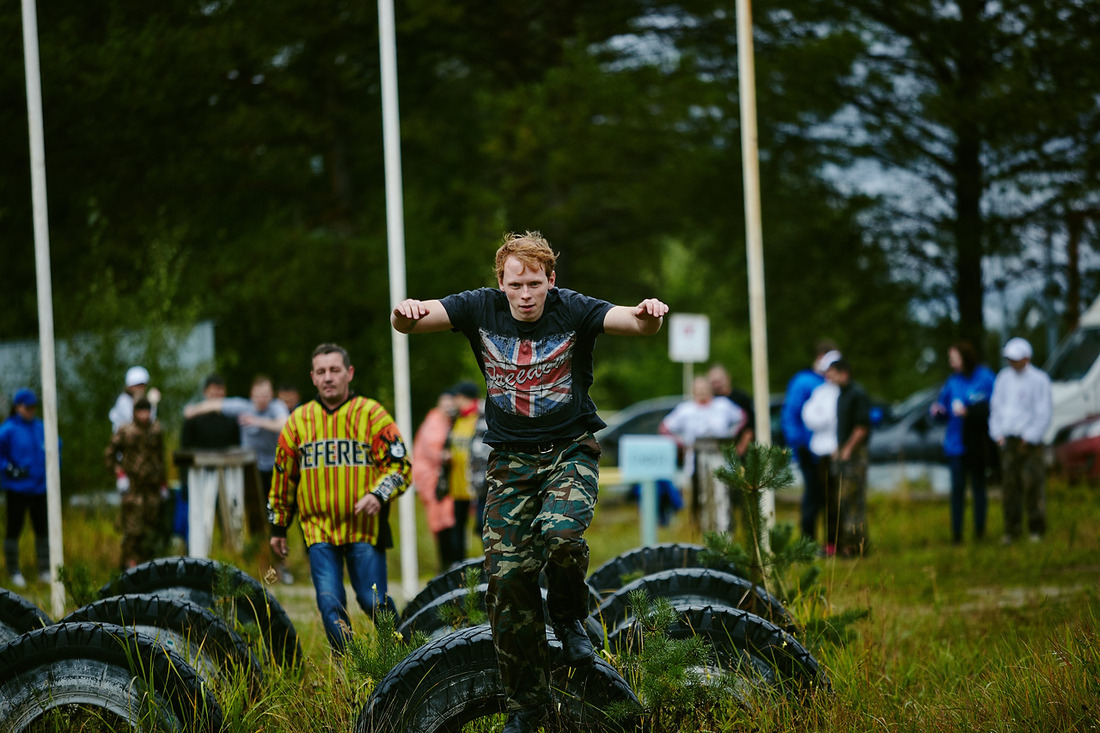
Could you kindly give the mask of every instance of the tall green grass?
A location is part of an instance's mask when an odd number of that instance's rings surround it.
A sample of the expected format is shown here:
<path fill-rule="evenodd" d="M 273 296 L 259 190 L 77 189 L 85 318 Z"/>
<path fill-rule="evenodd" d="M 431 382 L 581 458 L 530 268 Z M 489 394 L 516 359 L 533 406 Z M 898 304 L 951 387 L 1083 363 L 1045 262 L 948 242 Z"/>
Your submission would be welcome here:
<path fill-rule="evenodd" d="M 824 643 L 812 650 L 829 675 L 834 691 L 808 700 L 777 700 L 750 710 L 731 705 L 721 722 L 692 723 L 680 729 L 697 733 L 713 731 L 1089 731 L 1100 730 L 1100 489 L 1051 481 L 1048 500 L 1050 530 L 1043 542 L 1000 546 L 1001 504 L 993 498 L 986 541 L 951 545 L 947 502 L 902 495 L 873 494 L 868 505 L 870 550 L 863 558 L 819 560 L 826 617 L 866 608 L 871 615 L 854 625 L 855 635 L 846 643 Z M 329 655 L 308 583 L 308 572 L 300 559 L 296 587 L 269 586 L 296 622 L 307 660 L 295 672 L 269 668 L 259 695 L 240 684 L 218 689 L 230 732 L 298 733 L 305 730 L 349 731 L 375 683 Z M 97 583 L 107 582 L 117 563 L 117 534 L 108 511 L 68 509 L 65 519 L 66 556 L 87 565 Z M 638 509 L 607 492 L 599 505 L 589 539 L 593 567 L 639 544 Z M 684 511 L 659 532 L 659 542 L 703 542 Z M 257 557 L 232 557 L 216 547 L 215 556 L 261 578 Z M 796 491 L 779 495 L 778 521 L 796 522 Z M 36 583 L 21 593 L 49 611 L 48 587 Z M 420 537 L 420 567 L 435 569 L 434 546 Z M 370 623 L 357 609 L 352 620 L 357 633 L 371 635 Z M 391 561 L 391 589 L 400 586 L 398 563 Z M 33 557 L 28 530 L 24 536 L 24 565 Z"/>

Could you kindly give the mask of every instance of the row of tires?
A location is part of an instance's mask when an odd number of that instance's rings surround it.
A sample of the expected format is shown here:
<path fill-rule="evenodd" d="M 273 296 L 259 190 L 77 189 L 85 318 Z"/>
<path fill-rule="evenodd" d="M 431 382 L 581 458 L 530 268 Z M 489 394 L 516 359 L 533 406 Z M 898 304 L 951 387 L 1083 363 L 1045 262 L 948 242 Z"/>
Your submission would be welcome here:
<path fill-rule="evenodd" d="M 666 544 L 629 551 L 596 569 L 589 577 L 592 613 L 585 624 L 595 646 L 616 654 L 637 651 L 642 643 L 642 619 L 636 617 L 630 602 L 631 593 L 643 589 L 648 597 L 669 599 L 678 617 L 668 633 L 673 639 L 704 636 L 711 651 L 710 673 L 736 676 L 739 701 L 749 706 L 758 692 L 800 695 L 829 688 L 828 679 L 810 652 L 789 633 L 793 621 L 784 606 L 766 591 L 741 577 L 731 565 L 719 569 L 700 567 L 702 546 Z M 484 561 L 473 558 L 436 577 L 403 609 L 397 629 L 404 637 L 417 631 L 428 635 L 429 642 L 414 651 L 378 683 L 357 719 L 356 733 L 380 733 L 456 731 L 477 718 L 503 712 L 505 701 L 489 627 L 484 624 L 455 629 L 445 622 L 440 611 L 444 606 L 466 607 L 471 593 L 484 611 L 486 584 L 468 585 L 468 573 Z M 551 649 L 551 686 L 555 698 L 549 730 L 582 731 L 632 731 L 640 725 L 641 704 L 629 685 L 601 654 L 590 668 L 574 669 L 559 664 L 560 645 L 547 626 Z"/>
<path fill-rule="evenodd" d="M 237 568 L 210 560 L 174 557 L 155 560 L 132 569 L 99 590 L 100 599 L 81 608 L 55 623 L 38 607 L 14 593 L 0 589 L 0 718 L 12 732 L 28 730 L 39 721 L 85 715 L 106 721 L 109 729 L 136 729 L 218 731 L 222 728 L 222 712 L 211 691 L 243 674 L 248 687 L 259 690 L 265 663 L 293 667 L 302 657 L 296 629 L 279 603 L 258 581 Z"/>

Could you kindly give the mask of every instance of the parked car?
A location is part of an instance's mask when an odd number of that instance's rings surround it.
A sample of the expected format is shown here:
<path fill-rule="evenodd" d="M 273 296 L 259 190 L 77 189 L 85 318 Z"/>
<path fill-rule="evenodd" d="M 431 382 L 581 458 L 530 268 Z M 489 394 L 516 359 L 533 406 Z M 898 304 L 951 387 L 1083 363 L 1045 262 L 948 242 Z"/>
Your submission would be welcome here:
<path fill-rule="evenodd" d="M 917 462 L 946 463 L 942 447 L 946 429 L 946 420 L 934 419 L 928 411 L 939 393 L 939 386 L 932 386 L 918 391 L 884 411 L 882 419 L 872 430 L 869 445 L 869 458 L 871 463 L 894 463 Z"/>
<path fill-rule="evenodd" d="M 682 395 L 673 395 L 644 400 L 633 404 L 622 410 L 603 417 L 608 426 L 596 433 L 596 437 L 603 451 L 601 462 L 607 465 L 618 465 L 618 440 L 624 435 L 653 435 L 658 433 L 659 426 L 664 417 L 685 399 Z M 770 406 L 773 444 L 783 445 L 782 431 L 780 425 L 780 417 L 783 401 L 783 394 L 772 396 Z"/>
<path fill-rule="evenodd" d="M 1060 429 L 1055 435 L 1051 448 L 1056 469 L 1062 472 L 1069 481 L 1086 481 L 1092 484 L 1100 484 L 1100 414 L 1093 414 Z"/>

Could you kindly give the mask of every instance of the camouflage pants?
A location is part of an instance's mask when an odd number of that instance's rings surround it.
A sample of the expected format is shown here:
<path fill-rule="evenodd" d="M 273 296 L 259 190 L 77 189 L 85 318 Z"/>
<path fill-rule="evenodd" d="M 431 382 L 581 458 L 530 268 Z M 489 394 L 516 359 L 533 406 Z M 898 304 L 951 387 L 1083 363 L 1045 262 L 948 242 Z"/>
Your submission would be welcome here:
<path fill-rule="evenodd" d="M 488 581 L 486 604 L 509 710 L 548 704 L 550 700 L 549 679 L 549 651 L 539 581 L 540 572 L 545 571 L 547 586 L 547 608 L 552 620 L 564 621 L 587 617 L 589 592 L 586 582 L 590 553 L 583 535 L 591 523 L 597 498 L 599 445 L 589 433 L 571 442 L 556 444 L 553 450 L 540 453 L 494 450 L 489 457 L 487 469 L 487 498 L 483 531 Z"/>
<path fill-rule="evenodd" d="M 827 488 L 827 544 L 835 544 L 837 553 L 846 556 L 858 555 L 866 552 L 866 494 L 868 463 L 867 449 L 856 449 L 848 460 L 833 459 L 831 463 L 831 474 Z"/>
<path fill-rule="evenodd" d="M 1043 535 L 1046 530 L 1045 468 L 1041 446 L 1024 443 L 1018 438 L 1012 437 L 1006 439 L 1001 455 L 1002 467 L 1002 499 L 1004 516 L 1005 534 L 1014 540 L 1022 534 L 1024 510 L 1026 506 L 1028 518 L 1028 532 Z"/>
<path fill-rule="evenodd" d="M 157 488 L 133 487 L 121 497 L 120 521 L 122 536 L 120 565 L 123 569 L 155 558 L 160 524 L 160 512 L 162 501 Z"/>

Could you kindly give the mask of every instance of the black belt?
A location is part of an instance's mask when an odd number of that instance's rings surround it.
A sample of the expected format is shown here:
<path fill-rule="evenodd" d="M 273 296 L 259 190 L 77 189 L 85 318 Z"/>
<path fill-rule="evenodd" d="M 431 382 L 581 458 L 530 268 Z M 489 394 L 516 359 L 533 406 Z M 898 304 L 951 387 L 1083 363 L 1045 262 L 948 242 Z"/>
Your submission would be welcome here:
<path fill-rule="evenodd" d="M 493 449 L 503 452 L 534 454 L 544 454 L 553 452 L 566 446 L 581 441 L 592 434 L 586 433 L 576 438 L 542 442 L 495 442 L 490 444 Z"/>

